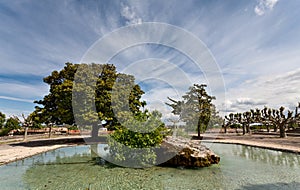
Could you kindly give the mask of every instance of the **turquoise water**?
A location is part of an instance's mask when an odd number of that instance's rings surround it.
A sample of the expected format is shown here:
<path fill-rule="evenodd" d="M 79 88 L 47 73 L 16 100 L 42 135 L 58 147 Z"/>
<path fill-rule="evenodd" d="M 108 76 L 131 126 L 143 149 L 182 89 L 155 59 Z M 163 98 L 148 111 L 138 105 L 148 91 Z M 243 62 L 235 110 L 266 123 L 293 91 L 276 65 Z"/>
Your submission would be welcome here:
<path fill-rule="evenodd" d="M 238 145 L 220 144 L 206 144 L 213 150 L 221 156 L 221 163 L 207 168 L 193 169 L 154 167 L 142 169 L 123 168 L 105 164 L 99 159 L 95 159 L 91 154 L 91 145 L 84 145 L 57 149 L 6 165 L 0 167 L 0 190 L 13 189 L 234 189 L 300 189 L 300 155 Z M 104 145 L 98 145 L 98 151 L 101 155 L 105 155 Z"/>

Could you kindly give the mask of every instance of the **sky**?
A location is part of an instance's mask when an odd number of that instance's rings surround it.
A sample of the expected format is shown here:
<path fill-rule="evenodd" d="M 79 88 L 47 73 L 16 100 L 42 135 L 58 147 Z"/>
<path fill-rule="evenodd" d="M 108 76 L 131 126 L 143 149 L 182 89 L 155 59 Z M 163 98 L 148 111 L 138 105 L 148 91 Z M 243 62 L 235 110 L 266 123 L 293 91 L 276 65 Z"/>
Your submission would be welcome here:
<path fill-rule="evenodd" d="M 54 70 L 61 70 L 66 62 L 79 63 L 91 61 L 102 61 L 102 59 L 91 59 L 91 52 L 100 50 L 111 57 L 106 61 L 117 66 L 118 71 L 134 75 L 137 82 L 145 92 L 143 99 L 147 101 L 149 110 L 157 109 L 162 112 L 165 118 L 171 117 L 170 110 L 165 104 L 168 96 L 179 100 L 193 83 L 207 83 L 210 94 L 216 97 L 215 103 L 222 116 L 232 112 L 243 112 L 253 108 L 261 108 L 265 106 L 276 108 L 283 106 L 289 109 L 293 110 L 300 100 L 300 13 L 298 9 L 300 1 L 296 0 L 189 0 L 183 1 L 179 0 L 123 1 L 97 0 L 0 0 L 0 56 L 1 60 L 0 75 L 0 111 L 8 116 L 15 115 L 28 114 L 34 110 L 34 100 L 40 100 L 48 93 L 49 87 L 43 82 L 43 78 L 49 75 Z M 133 28 L 143 26 L 148 23 L 154 23 L 156 31 L 150 32 L 144 28 L 137 33 L 128 31 L 128 38 L 121 35 L 114 39 L 107 42 L 108 48 L 97 49 L 105 39 L 129 27 Z M 163 31 L 161 37 L 153 41 L 135 44 L 127 44 L 132 40 L 149 35 L 153 37 Z M 182 39 L 178 38 L 178 32 L 170 31 L 160 25 L 184 31 L 187 37 Z M 121 49 L 116 54 L 108 54 L 113 48 Z M 170 42 L 173 46 L 168 46 L 165 42 Z M 198 39 L 192 42 L 189 38 Z M 200 59 L 193 59 L 194 55 Z"/>

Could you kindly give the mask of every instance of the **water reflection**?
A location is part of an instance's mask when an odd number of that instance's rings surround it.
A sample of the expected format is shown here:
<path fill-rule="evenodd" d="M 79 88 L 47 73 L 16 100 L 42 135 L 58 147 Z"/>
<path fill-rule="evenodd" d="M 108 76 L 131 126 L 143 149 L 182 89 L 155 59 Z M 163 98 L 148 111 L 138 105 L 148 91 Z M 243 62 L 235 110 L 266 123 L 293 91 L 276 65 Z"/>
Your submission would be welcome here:
<path fill-rule="evenodd" d="M 234 145 L 232 151 L 234 155 L 250 160 L 267 163 L 270 164 L 275 165 L 279 165 L 291 167 L 296 167 L 300 166 L 300 155 L 292 154 L 284 152 L 265 149 L 248 146 L 242 146 Z M 295 156 L 290 156 L 293 155 Z"/>

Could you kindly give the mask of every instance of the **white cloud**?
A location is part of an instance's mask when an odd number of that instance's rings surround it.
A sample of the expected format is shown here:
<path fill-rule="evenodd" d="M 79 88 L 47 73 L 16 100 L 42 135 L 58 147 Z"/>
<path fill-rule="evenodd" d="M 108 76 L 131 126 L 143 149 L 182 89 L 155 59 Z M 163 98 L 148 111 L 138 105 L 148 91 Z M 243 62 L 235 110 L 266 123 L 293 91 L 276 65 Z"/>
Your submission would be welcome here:
<path fill-rule="evenodd" d="M 258 0 L 258 4 L 255 6 L 254 11 L 258 16 L 260 16 L 264 15 L 266 11 L 272 10 L 274 6 L 278 3 L 278 0 Z"/>
<path fill-rule="evenodd" d="M 142 23 L 142 19 L 141 18 L 137 16 L 136 12 L 134 11 L 132 7 L 130 7 L 127 5 L 121 4 L 121 15 L 126 19 L 126 23 L 127 25 L 134 24 L 140 24 Z"/>
<path fill-rule="evenodd" d="M 260 77 L 252 80 L 246 81 L 240 85 L 235 88 L 228 91 L 230 95 L 225 103 L 226 110 L 222 110 L 223 114 L 227 114 L 224 112 L 242 112 L 247 111 L 254 108 L 262 108 L 265 106 L 273 108 L 278 108 L 282 106 L 286 107 L 287 109 L 294 110 L 294 108 L 300 100 L 299 93 L 300 95 L 300 69 L 290 72 L 283 73 L 279 75 L 272 75 Z"/>
<path fill-rule="evenodd" d="M 264 15 L 265 11 L 264 13 L 264 10 L 257 5 L 254 10 L 256 14 L 260 16 Z"/>

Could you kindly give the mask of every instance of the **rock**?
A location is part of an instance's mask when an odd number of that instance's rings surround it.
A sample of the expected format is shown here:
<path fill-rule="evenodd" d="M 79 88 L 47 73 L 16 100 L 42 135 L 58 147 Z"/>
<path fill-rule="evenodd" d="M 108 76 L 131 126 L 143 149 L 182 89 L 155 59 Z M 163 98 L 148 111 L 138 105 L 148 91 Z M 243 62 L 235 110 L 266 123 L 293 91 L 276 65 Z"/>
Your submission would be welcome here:
<path fill-rule="evenodd" d="M 167 155 L 171 155 L 173 154 L 172 158 L 160 165 L 172 166 L 189 167 L 206 167 L 211 165 L 212 164 L 218 164 L 220 160 L 220 157 L 213 152 L 204 145 L 202 145 L 200 141 L 194 141 L 192 140 L 175 137 L 167 137 L 164 141 L 162 145 L 164 149 L 164 153 L 167 157 Z"/>

